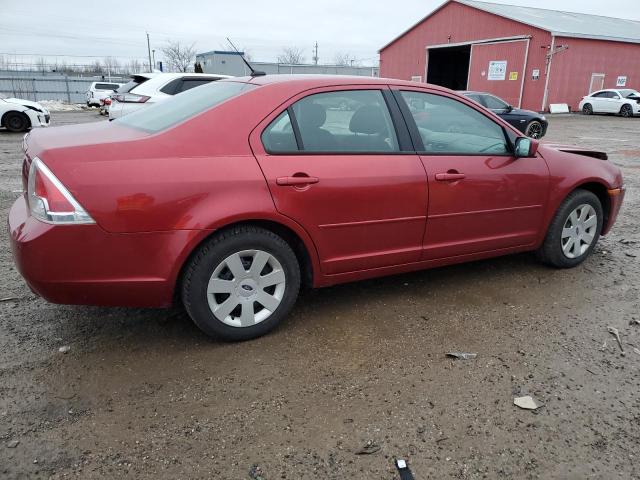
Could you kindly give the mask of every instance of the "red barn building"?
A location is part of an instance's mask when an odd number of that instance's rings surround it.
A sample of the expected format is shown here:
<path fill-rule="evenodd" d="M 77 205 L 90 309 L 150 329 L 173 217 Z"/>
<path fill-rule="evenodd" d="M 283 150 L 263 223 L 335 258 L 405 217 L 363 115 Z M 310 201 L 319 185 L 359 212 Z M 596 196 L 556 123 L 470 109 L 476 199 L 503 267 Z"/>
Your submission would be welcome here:
<path fill-rule="evenodd" d="M 537 111 L 546 111 L 551 103 L 566 103 L 575 110 L 581 98 L 594 90 L 619 87 L 640 89 L 640 22 L 608 17 L 467 0 L 449 0 L 380 50 L 380 75 L 386 77 L 429 82 L 457 90 L 473 90 L 494 93 L 515 106 Z"/>

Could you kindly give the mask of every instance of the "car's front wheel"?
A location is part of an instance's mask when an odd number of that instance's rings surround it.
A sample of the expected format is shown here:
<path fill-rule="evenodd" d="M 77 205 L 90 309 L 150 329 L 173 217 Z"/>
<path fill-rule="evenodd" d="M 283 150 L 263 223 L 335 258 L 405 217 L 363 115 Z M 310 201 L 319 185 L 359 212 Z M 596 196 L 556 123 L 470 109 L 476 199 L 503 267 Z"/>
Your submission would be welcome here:
<path fill-rule="evenodd" d="M 28 117 L 24 113 L 20 112 L 10 112 L 4 115 L 3 124 L 8 131 L 15 132 L 22 132 L 27 131 L 30 127 L 30 121 Z"/>
<path fill-rule="evenodd" d="M 626 104 L 621 107 L 620 113 L 622 117 L 628 118 L 633 116 L 633 109 L 630 104 Z"/>
<path fill-rule="evenodd" d="M 208 335 L 231 341 L 247 340 L 261 336 L 274 329 L 293 307 L 300 288 L 300 267 L 295 254 L 287 242 L 271 231 L 252 226 L 239 226 L 220 232 L 204 243 L 192 257 L 183 273 L 181 294 L 184 306 L 195 324 Z"/>
<path fill-rule="evenodd" d="M 583 262 L 593 250 L 599 238 L 604 218 L 601 202 L 595 194 L 587 190 L 577 189 L 566 198 L 557 211 L 549 227 L 544 243 L 537 253 L 539 259 L 545 263 L 560 268 L 568 268 L 576 266 Z"/>
<path fill-rule="evenodd" d="M 591 104 L 588 103 L 583 106 L 582 111 L 584 115 L 592 115 L 593 113 L 593 108 Z"/>
<path fill-rule="evenodd" d="M 539 121 L 533 120 L 528 125 L 524 133 L 529 137 L 535 139 L 539 139 L 542 137 L 543 129 L 542 125 Z"/>

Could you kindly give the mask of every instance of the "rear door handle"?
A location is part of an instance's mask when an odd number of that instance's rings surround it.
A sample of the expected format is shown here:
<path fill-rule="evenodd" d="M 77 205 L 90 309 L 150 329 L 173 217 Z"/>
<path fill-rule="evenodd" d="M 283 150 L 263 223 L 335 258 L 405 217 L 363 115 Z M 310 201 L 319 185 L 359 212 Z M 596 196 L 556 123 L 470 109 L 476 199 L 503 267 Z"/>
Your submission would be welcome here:
<path fill-rule="evenodd" d="M 456 172 L 449 172 L 445 173 L 439 173 L 435 175 L 435 179 L 438 181 L 455 181 L 464 179 L 466 176 L 465 174 Z"/>
<path fill-rule="evenodd" d="M 302 186 L 311 184 L 315 184 L 319 182 L 319 178 L 315 177 L 305 176 L 288 176 L 284 177 L 278 177 L 276 180 L 276 184 L 282 186 Z"/>

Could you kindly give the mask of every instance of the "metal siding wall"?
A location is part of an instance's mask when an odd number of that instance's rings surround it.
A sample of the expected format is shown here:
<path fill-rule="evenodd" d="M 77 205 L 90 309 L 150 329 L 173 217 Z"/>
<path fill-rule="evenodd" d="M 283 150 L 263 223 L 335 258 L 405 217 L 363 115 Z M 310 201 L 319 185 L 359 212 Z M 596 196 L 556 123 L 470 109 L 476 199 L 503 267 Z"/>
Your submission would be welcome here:
<path fill-rule="evenodd" d="M 627 83 L 626 87 L 640 89 L 640 44 L 635 44 L 572 38 L 556 37 L 556 46 L 568 44 L 569 48 L 553 57 L 550 75 L 548 103 L 567 103 L 575 111 L 582 97 L 588 94 L 592 73 L 605 73 L 604 88 L 616 88 L 617 76 L 627 76 Z"/>
<path fill-rule="evenodd" d="M 520 107 L 520 98 L 523 81 L 523 70 L 528 42 L 524 40 L 485 44 L 477 44 L 472 46 L 471 61 L 469 72 L 469 82 L 467 89 L 492 93 L 502 98 L 513 106 Z M 489 65 L 490 61 L 506 61 L 507 65 L 504 80 L 489 80 Z M 510 80 L 510 72 L 514 72 L 518 75 L 516 80 Z"/>
<path fill-rule="evenodd" d="M 495 38 L 525 35 L 532 36 L 523 94 L 522 108 L 540 110 L 544 88 L 545 47 L 550 44 L 550 34 L 545 31 L 457 3 L 449 3 L 437 12 L 380 52 L 380 74 L 384 77 L 410 80 L 412 76 L 425 76 L 426 46 L 475 41 Z M 539 80 L 532 80 L 532 72 L 536 68 L 542 73 Z"/>

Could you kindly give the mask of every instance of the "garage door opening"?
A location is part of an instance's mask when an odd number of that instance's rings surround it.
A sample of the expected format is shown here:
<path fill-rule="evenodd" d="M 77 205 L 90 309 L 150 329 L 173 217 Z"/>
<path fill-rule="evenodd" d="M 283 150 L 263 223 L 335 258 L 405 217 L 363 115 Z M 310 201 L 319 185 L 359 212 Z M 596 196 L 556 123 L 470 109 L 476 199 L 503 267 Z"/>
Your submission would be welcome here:
<path fill-rule="evenodd" d="M 464 45 L 462 46 L 435 48 L 429 48 L 428 53 L 427 82 L 433 84 L 456 90 L 466 90 L 468 78 L 471 50 L 471 45 Z"/>

